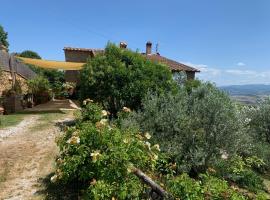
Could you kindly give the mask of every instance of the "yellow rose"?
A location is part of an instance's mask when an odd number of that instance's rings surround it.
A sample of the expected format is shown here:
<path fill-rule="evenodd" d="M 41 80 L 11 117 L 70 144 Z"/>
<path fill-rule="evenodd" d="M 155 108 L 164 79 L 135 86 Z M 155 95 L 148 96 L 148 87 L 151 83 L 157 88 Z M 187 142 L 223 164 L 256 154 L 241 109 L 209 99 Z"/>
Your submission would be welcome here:
<path fill-rule="evenodd" d="M 127 107 L 123 107 L 122 111 L 123 110 L 125 112 L 131 112 L 131 109 Z"/>
<path fill-rule="evenodd" d="M 159 144 L 156 144 L 152 147 L 158 151 L 160 151 L 160 147 Z"/>
<path fill-rule="evenodd" d="M 146 132 L 144 136 L 145 136 L 145 138 L 149 140 L 150 138 L 151 140 L 151 134 L 150 136 L 149 132 Z"/>
<path fill-rule="evenodd" d="M 92 154 L 91 152 L 92 161 L 95 163 L 100 155 L 101 155 L 99 150 L 94 151 Z"/>
<path fill-rule="evenodd" d="M 108 116 L 108 112 L 106 110 L 102 110 L 101 115 L 104 117 Z"/>

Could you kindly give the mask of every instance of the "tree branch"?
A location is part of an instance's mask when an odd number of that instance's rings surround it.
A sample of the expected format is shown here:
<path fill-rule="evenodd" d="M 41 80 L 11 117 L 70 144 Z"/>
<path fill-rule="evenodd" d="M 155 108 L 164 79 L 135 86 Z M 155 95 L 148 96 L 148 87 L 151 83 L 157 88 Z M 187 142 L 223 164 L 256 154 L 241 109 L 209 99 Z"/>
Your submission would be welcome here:
<path fill-rule="evenodd" d="M 174 199 L 172 195 L 167 192 L 160 186 L 155 182 L 148 176 L 141 171 L 140 169 L 134 168 L 133 170 L 133 174 L 137 176 L 141 181 L 151 187 L 154 192 L 158 194 L 158 195 L 164 199 L 169 200 L 170 200 Z"/>

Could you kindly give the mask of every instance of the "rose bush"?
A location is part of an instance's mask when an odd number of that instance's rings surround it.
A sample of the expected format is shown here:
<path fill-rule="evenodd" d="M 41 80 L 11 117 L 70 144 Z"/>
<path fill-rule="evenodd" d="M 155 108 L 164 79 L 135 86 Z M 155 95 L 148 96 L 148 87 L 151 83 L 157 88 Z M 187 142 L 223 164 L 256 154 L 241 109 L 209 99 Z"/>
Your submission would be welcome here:
<path fill-rule="evenodd" d="M 134 167 L 139 168 L 150 174 L 153 172 L 159 153 L 159 146 L 151 144 L 149 140 L 151 137 L 148 133 L 144 134 L 131 130 L 122 131 L 109 122 L 107 112 L 98 105 L 88 100 L 83 110 L 77 125 L 78 126 L 69 128 L 63 136 L 58 141 L 61 153 L 57 161 L 57 165 L 56 174 L 52 177 L 52 181 L 65 183 L 73 181 L 79 181 L 85 191 L 83 195 L 85 199 L 142 199 L 145 192 L 146 188 L 135 175 L 131 173 Z"/>

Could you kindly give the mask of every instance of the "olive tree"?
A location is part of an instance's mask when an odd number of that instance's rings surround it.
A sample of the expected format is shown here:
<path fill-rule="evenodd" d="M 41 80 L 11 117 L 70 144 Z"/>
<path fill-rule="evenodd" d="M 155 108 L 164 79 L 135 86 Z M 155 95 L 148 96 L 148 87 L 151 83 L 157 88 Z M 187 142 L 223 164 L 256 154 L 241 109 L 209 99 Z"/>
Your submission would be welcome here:
<path fill-rule="evenodd" d="M 270 143 L 270 98 L 267 99 L 259 103 L 258 106 L 252 107 L 248 110 L 250 110 L 249 114 L 250 116 L 250 124 L 251 130 L 256 139 L 265 142 Z"/>
<path fill-rule="evenodd" d="M 143 100 L 143 110 L 132 114 L 128 118 L 121 123 L 124 128 L 132 126 L 138 127 L 143 131 L 150 131 L 153 135 L 153 142 L 159 142 L 162 150 L 172 155 L 177 161 L 179 166 L 179 170 L 189 172 L 196 174 L 206 170 L 215 160 L 220 158 L 222 154 L 232 154 L 236 152 L 241 140 L 241 129 L 238 120 L 234 103 L 230 100 L 229 96 L 211 84 L 204 83 L 190 93 L 184 88 L 180 89 L 176 95 L 170 93 L 165 95 L 156 95 L 150 94 Z"/>

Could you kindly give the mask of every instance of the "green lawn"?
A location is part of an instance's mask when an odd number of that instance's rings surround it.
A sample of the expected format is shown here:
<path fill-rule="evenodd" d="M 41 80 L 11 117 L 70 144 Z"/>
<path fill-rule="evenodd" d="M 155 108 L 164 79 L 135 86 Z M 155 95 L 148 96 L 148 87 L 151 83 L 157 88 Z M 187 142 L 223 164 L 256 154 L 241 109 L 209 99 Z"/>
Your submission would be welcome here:
<path fill-rule="evenodd" d="M 55 120 L 63 118 L 63 116 L 68 115 L 66 114 L 73 111 L 56 111 L 54 112 L 39 112 L 39 116 L 40 116 L 37 121 L 34 125 L 30 127 L 30 130 L 35 131 L 43 130 L 45 128 L 50 124 L 54 123 Z"/>
<path fill-rule="evenodd" d="M 0 115 L 0 129 L 11 126 L 14 126 L 21 122 L 25 116 L 24 114 L 13 114 L 9 115 Z"/>

